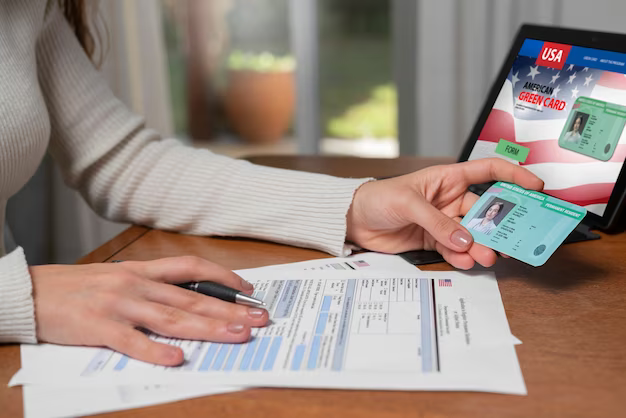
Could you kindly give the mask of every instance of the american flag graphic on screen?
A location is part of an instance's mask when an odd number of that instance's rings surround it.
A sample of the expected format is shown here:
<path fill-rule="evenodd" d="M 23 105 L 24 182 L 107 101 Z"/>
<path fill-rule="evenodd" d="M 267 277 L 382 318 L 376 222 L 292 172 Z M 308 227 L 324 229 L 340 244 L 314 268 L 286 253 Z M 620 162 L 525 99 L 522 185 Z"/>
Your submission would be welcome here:
<path fill-rule="evenodd" d="M 559 147 L 558 140 L 576 99 L 582 96 L 620 105 L 626 105 L 626 75 L 592 68 L 567 64 L 560 70 L 536 65 L 536 58 L 518 56 L 502 88 L 469 159 L 474 159 L 497 156 L 527 168 L 545 181 L 544 192 L 561 199 L 577 204 L 598 215 L 603 214 L 626 157 L 626 128 L 622 134 L 612 158 L 605 162 Z M 532 104 L 519 99 L 524 86 L 529 91 L 527 82 L 550 88 L 537 93 L 567 102 L 563 110 L 551 109 L 541 104 Z M 495 147 L 501 138 L 528 148 L 529 152 L 527 159 L 522 163 L 495 154 Z"/>
<path fill-rule="evenodd" d="M 450 287 L 452 286 L 452 282 L 451 279 L 439 279 L 438 282 L 439 287 Z"/>

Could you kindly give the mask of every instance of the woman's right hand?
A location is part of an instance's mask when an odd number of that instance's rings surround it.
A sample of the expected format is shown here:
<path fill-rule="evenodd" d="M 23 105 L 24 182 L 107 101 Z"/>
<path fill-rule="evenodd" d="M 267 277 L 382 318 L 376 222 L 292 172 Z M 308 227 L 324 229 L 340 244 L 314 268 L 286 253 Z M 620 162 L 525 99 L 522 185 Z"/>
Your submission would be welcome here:
<path fill-rule="evenodd" d="M 167 337 L 234 343 L 246 342 L 250 337 L 251 327 L 264 327 L 269 319 L 267 311 L 223 301 L 172 285 L 181 282 L 211 280 L 251 294 L 254 287 L 233 272 L 201 258 L 186 256 L 146 261 L 81 265 L 49 265 L 29 267 L 32 278 L 38 341 L 69 345 L 105 346 L 139 360 L 169 366 L 180 365 L 184 359 L 182 350 L 177 347 L 153 341 L 136 327 L 144 328 Z"/>

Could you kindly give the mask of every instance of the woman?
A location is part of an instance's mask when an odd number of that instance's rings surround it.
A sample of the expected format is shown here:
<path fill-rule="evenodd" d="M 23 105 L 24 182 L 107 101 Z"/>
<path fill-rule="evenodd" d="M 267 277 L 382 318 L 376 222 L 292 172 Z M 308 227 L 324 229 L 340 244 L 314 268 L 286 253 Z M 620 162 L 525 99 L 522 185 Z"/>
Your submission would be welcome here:
<path fill-rule="evenodd" d="M 486 212 L 483 218 L 476 218 L 471 220 L 468 224 L 467 228 L 486 234 L 484 235 L 489 235 L 497 227 L 493 220 L 501 211 L 503 208 L 503 203 L 497 202 L 490 206 Z"/>
<path fill-rule="evenodd" d="M 190 148 L 143 127 L 143 121 L 114 97 L 87 55 L 93 49 L 81 0 L 0 0 L 0 228 L 4 223 L 5 201 L 19 190 L 33 173 L 48 149 L 61 168 L 66 183 L 79 190 L 88 203 L 105 218 L 193 234 L 253 237 L 322 250 L 335 255 L 348 255 L 346 241 L 371 250 L 392 253 L 416 249 L 436 249 L 455 267 L 470 268 L 477 262 L 488 267 L 497 259 L 493 250 L 473 244 L 471 235 L 453 219 L 467 212 L 478 197 L 465 191 L 469 184 L 500 180 L 516 183 L 525 188 L 540 189 L 543 183 L 530 172 L 500 160 L 484 160 L 458 165 L 435 167 L 388 180 L 350 179 L 261 167 Z M 214 280 L 251 293 L 253 288 L 234 273 L 205 260 L 189 257 L 112 264 L 28 266 L 21 247 L 7 255 L 0 251 L 0 342 L 38 342 L 106 346 L 147 362 L 176 366 L 184 360 L 181 349 L 152 341 L 135 328 L 142 327 L 167 336 L 238 343 L 248 340 L 251 328 L 266 325 L 268 312 L 216 300 L 170 285 L 185 280 Z"/>
<path fill-rule="evenodd" d="M 564 137 L 565 142 L 579 144 L 581 137 L 580 131 L 582 126 L 583 120 L 582 116 L 578 115 L 575 119 L 574 123 L 571 130 L 566 133 Z"/>

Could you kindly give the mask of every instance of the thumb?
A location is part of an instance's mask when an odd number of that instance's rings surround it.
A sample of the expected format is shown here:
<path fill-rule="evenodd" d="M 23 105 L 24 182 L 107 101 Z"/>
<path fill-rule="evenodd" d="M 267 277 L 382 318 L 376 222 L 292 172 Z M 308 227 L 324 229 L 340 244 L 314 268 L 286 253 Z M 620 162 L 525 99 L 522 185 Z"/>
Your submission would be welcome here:
<path fill-rule="evenodd" d="M 473 237 L 463 226 L 437 209 L 421 196 L 418 204 L 414 206 L 412 213 L 412 221 L 426 230 L 437 242 L 454 251 L 459 252 L 467 252 L 473 243 Z"/>

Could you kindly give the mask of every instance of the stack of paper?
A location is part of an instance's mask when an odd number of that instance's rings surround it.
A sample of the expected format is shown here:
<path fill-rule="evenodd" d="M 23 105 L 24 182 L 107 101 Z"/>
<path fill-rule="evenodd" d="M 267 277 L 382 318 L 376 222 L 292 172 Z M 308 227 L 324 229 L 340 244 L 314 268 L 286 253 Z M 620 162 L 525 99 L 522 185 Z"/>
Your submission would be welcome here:
<path fill-rule="evenodd" d="M 22 367 L 10 384 L 24 384 L 25 416 L 30 417 L 67 416 L 109 411 L 237 390 L 252 386 L 401 390 L 469 390 L 521 394 L 526 392 L 514 347 L 519 342 L 510 332 L 495 277 L 489 273 L 423 272 L 395 256 L 368 253 L 342 259 L 327 259 L 238 271 L 241 276 L 255 285 L 255 296 L 267 302 L 272 324 L 253 331 L 253 338 L 245 344 L 225 344 L 183 340 L 174 341 L 185 351 L 186 362 L 181 367 L 167 368 L 143 363 L 106 349 L 46 345 L 22 346 Z"/>

